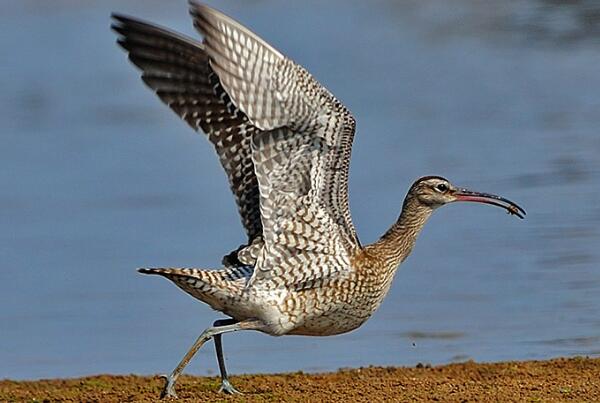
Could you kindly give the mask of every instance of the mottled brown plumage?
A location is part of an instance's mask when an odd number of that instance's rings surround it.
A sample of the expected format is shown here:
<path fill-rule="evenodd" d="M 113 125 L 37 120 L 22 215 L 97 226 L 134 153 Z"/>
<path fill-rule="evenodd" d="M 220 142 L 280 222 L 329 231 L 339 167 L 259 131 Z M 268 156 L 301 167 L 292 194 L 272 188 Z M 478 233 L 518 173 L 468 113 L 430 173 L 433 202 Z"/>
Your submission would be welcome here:
<path fill-rule="evenodd" d="M 217 11 L 192 1 L 191 9 L 194 25 L 205 38 L 202 43 L 130 17 L 115 14 L 113 28 L 119 35 L 118 43 L 129 53 L 129 59 L 142 70 L 142 79 L 176 113 L 194 129 L 204 131 L 215 148 L 229 180 L 249 241 L 223 258 L 224 268 L 218 270 L 169 268 L 139 269 L 143 273 L 165 276 L 189 294 L 233 319 L 218 322 L 202 334 L 167 380 L 163 396 L 175 396 L 174 383 L 197 349 L 214 337 L 224 392 L 236 392 L 228 381 L 222 353 L 221 334 L 239 330 L 256 330 L 273 335 L 289 334 L 323 336 L 348 332 L 362 325 L 379 306 L 388 291 L 399 264 L 408 256 L 423 225 L 436 208 L 453 201 L 479 201 L 500 206 L 521 217 L 522 209 L 506 199 L 456 188 L 442 177 L 425 177 L 416 181 L 409 191 L 397 222 L 375 243 L 362 248 L 356 234 L 349 211 L 347 190 L 348 172 L 355 122 L 349 111 L 305 70 L 238 23 Z"/>

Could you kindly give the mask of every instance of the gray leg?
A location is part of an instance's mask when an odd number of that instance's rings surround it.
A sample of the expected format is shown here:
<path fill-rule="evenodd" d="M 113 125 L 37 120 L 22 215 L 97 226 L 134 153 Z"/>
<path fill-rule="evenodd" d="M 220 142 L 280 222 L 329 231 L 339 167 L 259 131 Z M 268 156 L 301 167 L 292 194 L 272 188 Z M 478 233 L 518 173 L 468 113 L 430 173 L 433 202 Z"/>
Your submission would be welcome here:
<path fill-rule="evenodd" d="M 240 392 L 236 389 L 233 386 L 229 381 L 226 369 L 223 351 L 222 342 L 222 334 L 218 334 L 214 336 L 215 349 L 221 377 L 221 385 L 219 391 L 223 392 L 227 394 L 239 394 Z M 237 322 L 233 319 L 225 319 L 214 322 L 213 326 L 217 327 L 222 326 L 234 324 Z"/>
<path fill-rule="evenodd" d="M 175 392 L 175 383 L 183 370 L 199 349 L 203 346 L 205 342 L 218 335 L 225 333 L 241 330 L 250 330 L 260 328 L 260 323 L 252 320 L 221 326 L 214 326 L 206 329 L 197 339 L 178 365 L 169 376 L 164 376 L 167 382 L 161 394 L 161 398 L 169 397 L 176 398 L 177 396 Z"/>

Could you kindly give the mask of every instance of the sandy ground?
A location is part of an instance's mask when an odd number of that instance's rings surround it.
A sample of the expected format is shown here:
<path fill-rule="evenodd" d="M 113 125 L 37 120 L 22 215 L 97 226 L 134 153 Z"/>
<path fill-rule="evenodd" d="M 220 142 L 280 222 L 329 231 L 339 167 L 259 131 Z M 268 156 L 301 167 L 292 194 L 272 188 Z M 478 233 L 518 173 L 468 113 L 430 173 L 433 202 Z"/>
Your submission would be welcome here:
<path fill-rule="evenodd" d="M 546 361 L 513 362 L 484 364 L 470 362 L 436 367 L 420 366 L 413 368 L 383 368 L 377 367 L 343 370 L 334 373 L 316 374 L 292 373 L 288 374 L 232 376 L 232 383 L 245 393 L 234 396 L 227 396 L 217 392 L 219 384 L 218 378 L 183 376 L 178 383 L 179 401 L 292 402 L 304 401 L 308 402 L 329 401 L 337 402 L 360 401 L 390 401 L 405 402 L 424 401 L 465 402 L 511 401 L 518 402 L 556 402 L 561 401 L 600 402 L 600 358 L 572 358 Z M 0 401 L 17 402 L 136 402 L 157 401 L 163 381 L 156 377 L 102 375 L 75 379 L 62 379 L 31 381 L 0 381 Z"/>

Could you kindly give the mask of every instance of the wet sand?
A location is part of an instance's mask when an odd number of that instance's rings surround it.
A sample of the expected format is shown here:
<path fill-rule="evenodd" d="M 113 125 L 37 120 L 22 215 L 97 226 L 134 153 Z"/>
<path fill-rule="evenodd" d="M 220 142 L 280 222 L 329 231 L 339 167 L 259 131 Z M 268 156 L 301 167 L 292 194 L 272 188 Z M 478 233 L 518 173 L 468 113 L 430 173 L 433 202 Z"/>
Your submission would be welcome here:
<path fill-rule="evenodd" d="M 219 384 L 217 377 L 182 376 L 178 384 L 179 402 L 204 401 L 268 402 L 329 401 L 335 402 L 358 401 L 436 401 L 463 402 L 478 401 L 551 402 L 574 401 L 581 402 L 600 401 L 600 358 L 570 358 L 544 361 L 511 362 L 484 364 L 471 362 L 432 367 L 419 365 L 415 368 L 386 368 L 376 367 L 342 370 L 334 373 L 316 374 L 292 373 L 286 374 L 232 376 L 232 382 L 244 395 L 227 396 L 217 392 Z M 55 402 L 144 402 L 157 400 L 164 381 L 156 377 L 100 375 L 91 377 L 32 381 L 0 381 L 0 401 Z"/>

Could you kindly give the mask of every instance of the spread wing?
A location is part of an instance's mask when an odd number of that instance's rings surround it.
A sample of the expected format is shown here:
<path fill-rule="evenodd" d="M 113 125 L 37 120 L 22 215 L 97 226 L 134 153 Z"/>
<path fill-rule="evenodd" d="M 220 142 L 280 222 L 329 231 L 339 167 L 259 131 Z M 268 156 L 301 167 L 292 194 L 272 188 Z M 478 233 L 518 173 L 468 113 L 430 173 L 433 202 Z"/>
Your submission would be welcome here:
<path fill-rule="evenodd" d="M 234 105 L 212 68 L 204 44 L 157 26 L 132 18 L 120 15 L 113 15 L 114 21 L 112 28 L 121 35 L 117 42 L 129 53 L 129 59 L 142 70 L 142 79 L 159 97 L 165 103 L 194 129 L 204 131 L 215 148 L 228 178 L 231 189 L 235 197 L 240 215 L 249 239 L 248 245 L 257 242 L 262 234 L 262 224 L 260 215 L 258 183 L 251 154 L 251 138 L 260 131 L 239 108 Z M 227 262 L 237 264 L 237 250 L 224 258 Z"/>
<path fill-rule="evenodd" d="M 262 131 L 252 134 L 251 153 L 259 186 L 261 219 L 263 227 L 264 247 L 259 255 L 251 282 L 261 282 L 274 286 L 311 287 L 314 283 L 350 269 L 349 257 L 359 244 L 349 211 L 347 192 L 347 181 L 351 147 L 356 123 L 350 112 L 304 69 L 287 58 L 240 24 L 219 12 L 191 1 L 191 11 L 195 26 L 203 35 L 205 48 L 210 60 L 210 65 L 218 76 L 221 84 L 235 106 L 245 113 L 251 123 Z"/>

